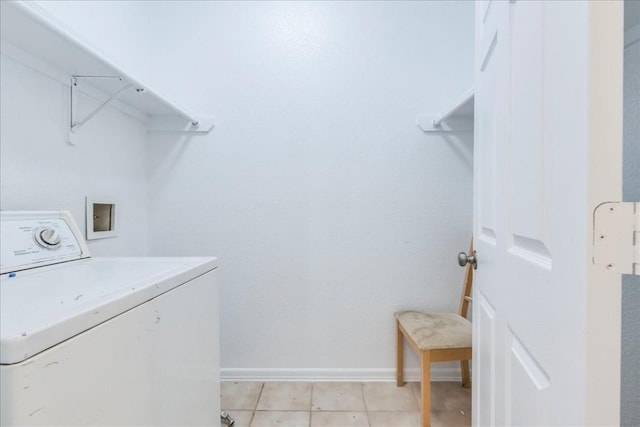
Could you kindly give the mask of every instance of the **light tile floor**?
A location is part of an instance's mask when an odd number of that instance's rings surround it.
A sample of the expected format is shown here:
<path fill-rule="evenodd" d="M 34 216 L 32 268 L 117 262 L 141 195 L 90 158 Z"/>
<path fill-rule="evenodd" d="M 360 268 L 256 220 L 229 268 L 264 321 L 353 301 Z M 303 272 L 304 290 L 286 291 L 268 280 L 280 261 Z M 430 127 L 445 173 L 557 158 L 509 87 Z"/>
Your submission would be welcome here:
<path fill-rule="evenodd" d="M 229 413 L 235 420 L 235 427 L 420 427 L 420 409 L 419 404 L 420 390 L 419 383 L 409 383 L 402 387 L 396 387 L 395 383 L 387 382 L 370 382 L 364 383 L 342 382 L 238 382 L 226 381 L 221 383 L 221 408 Z M 455 382 L 432 382 L 432 427 L 471 426 L 471 392 Z"/>

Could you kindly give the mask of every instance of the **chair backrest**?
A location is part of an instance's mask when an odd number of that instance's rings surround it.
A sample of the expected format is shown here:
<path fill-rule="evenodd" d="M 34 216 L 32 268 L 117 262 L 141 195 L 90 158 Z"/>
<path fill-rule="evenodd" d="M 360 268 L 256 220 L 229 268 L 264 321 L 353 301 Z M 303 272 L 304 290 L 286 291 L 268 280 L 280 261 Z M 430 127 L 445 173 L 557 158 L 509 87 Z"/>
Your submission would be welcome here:
<path fill-rule="evenodd" d="M 473 280 L 473 264 L 467 263 L 465 271 L 463 286 L 459 308 L 458 314 L 461 316 L 466 318 L 468 314 L 469 305 L 472 301 L 471 293 Z M 469 251 L 466 253 L 470 256 L 473 252 L 473 238 L 472 236 Z"/>

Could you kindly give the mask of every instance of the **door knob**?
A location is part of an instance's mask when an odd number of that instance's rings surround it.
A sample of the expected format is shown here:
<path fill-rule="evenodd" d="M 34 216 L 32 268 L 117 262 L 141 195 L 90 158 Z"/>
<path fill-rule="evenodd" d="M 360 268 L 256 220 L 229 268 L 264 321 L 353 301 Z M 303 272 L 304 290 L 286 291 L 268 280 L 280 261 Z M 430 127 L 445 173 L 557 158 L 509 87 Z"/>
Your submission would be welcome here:
<path fill-rule="evenodd" d="M 477 269 L 477 253 L 474 249 L 472 256 L 467 255 L 465 252 L 460 252 L 458 255 L 458 261 L 459 265 L 464 267 L 467 263 L 473 265 L 474 270 Z"/>

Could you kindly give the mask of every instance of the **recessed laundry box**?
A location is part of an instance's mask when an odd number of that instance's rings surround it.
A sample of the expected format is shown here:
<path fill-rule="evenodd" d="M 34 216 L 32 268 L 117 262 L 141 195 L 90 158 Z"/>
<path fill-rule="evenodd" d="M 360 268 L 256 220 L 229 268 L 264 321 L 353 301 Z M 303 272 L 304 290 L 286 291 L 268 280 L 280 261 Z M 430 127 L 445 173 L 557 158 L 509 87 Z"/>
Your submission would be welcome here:
<path fill-rule="evenodd" d="M 0 311 L 0 425 L 5 426 L 108 426 L 175 426 L 216 425 L 219 421 L 219 374 L 218 295 L 215 258 L 92 258 L 76 224 L 67 212 L 1 212 Z"/>

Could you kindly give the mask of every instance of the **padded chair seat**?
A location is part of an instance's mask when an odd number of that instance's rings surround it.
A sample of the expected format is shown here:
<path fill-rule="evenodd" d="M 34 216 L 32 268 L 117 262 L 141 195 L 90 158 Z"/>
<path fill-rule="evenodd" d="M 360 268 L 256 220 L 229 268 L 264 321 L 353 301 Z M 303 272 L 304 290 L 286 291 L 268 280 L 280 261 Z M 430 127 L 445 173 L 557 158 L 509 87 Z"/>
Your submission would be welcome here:
<path fill-rule="evenodd" d="M 472 326 L 470 321 L 460 315 L 453 313 L 428 313 L 413 311 L 404 311 L 395 313 L 395 317 L 406 332 L 421 350 L 472 347 Z"/>

